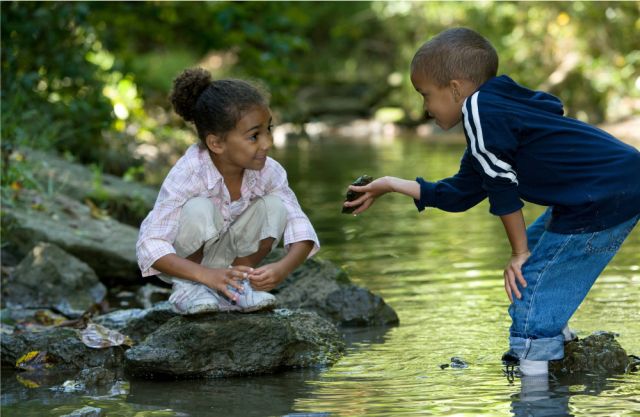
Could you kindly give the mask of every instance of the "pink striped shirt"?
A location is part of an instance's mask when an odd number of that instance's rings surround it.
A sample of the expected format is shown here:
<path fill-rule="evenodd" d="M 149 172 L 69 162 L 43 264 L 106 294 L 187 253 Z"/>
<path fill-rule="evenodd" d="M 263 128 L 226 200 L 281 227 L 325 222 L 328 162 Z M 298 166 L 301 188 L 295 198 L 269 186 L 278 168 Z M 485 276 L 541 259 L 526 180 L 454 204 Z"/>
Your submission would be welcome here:
<path fill-rule="evenodd" d="M 154 207 L 142 223 L 136 247 L 138 263 L 144 277 L 161 273 L 152 267 L 153 263 L 163 256 L 176 252 L 173 246 L 178 230 L 178 223 L 182 207 L 190 199 L 196 197 L 208 197 L 219 209 L 224 220 L 223 233 L 235 219 L 230 209 L 231 202 L 229 193 L 222 176 L 213 163 L 207 150 L 196 144 L 189 147 L 185 154 L 180 158 L 164 180 Z M 268 157 L 263 170 L 245 170 L 241 188 L 241 194 L 242 212 L 246 209 L 252 200 L 258 197 L 270 194 L 280 197 L 287 211 L 287 222 L 284 233 L 284 244 L 286 248 L 293 243 L 308 240 L 315 242 L 309 257 L 319 250 L 319 241 L 315 231 L 308 218 L 302 210 L 293 191 L 289 187 L 285 170 L 278 162 Z"/>

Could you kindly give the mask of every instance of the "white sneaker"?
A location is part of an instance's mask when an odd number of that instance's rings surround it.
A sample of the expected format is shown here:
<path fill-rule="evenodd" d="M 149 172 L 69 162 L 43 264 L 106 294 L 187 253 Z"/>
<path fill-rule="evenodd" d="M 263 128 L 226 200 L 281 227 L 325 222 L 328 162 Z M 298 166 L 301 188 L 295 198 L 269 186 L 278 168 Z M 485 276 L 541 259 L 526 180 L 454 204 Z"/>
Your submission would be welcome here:
<path fill-rule="evenodd" d="M 225 298 L 219 295 L 215 292 L 205 285 L 181 281 L 174 282 L 172 294 L 169 299 L 173 310 L 179 314 L 186 315 L 225 311 L 241 311 L 240 307 L 234 305 Z"/>
<path fill-rule="evenodd" d="M 548 361 L 539 361 L 523 359 L 520 359 L 519 366 L 520 371 L 522 375 L 529 376 L 543 376 L 548 374 Z"/>
<path fill-rule="evenodd" d="M 564 339 L 565 342 L 568 342 L 577 339 L 577 334 L 573 329 L 569 328 L 568 324 L 563 328 L 562 332 Z"/>
<path fill-rule="evenodd" d="M 251 312 L 269 308 L 275 306 L 276 300 L 275 296 L 265 291 L 254 291 L 251 286 L 249 280 L 247 279 L 242 281 L 244 293 L 241 293 L 233 287 L 229 288 L 239 296 L 235 304 L 242 312 Z"/>
<path fill-rule="evenodd" d="M 177 314 L 188 315 L 213 312 L 252 312 L 269 308 L 275 306 L 276 297 L 267 292 L 253 290 L 250 285 L 249 280 L 242 281 L 244 293 L 241 293 L 233 287 L 228 288 L 237 294 L 237 301 L 233 302 L 224 296 L 204 285 L 182 281 L 174 282 L 173 291 L 169 299 L 173 309 Z"/>

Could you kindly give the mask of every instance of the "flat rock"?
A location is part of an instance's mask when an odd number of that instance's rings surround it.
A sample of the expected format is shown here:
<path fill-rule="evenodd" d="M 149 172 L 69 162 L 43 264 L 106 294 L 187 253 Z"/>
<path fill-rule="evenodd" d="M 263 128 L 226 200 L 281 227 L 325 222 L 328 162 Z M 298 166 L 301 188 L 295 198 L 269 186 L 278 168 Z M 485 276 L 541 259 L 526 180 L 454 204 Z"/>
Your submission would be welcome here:
<path fill-rule="evenodd" d="M 209 378 L 268 373 L 287 368 L 328 366 L 334 363 L 344 352 L 344 344 L 337 330 L 333 324 L 313 313 L 302 311 L 278 310 L 251 314 L 225 313 L 175 317 L 159 328 L 141 343 L 128 350 L 126 354 L 125 369 L 130 374 L 146 377 Z"/>
<path fill-rule="evenodd" d="M 110 218 L 97 215 L 87 206 L 63 195 L 47 196 L 28 190 L 22 190 L 18 198 L 12 206 L 2 205 L 2 218 L 3 240 L 9 242 L 16 254 L 24 256 L 39 242 L 53 243 L 89 265 L 104 282 L 112 282 L 140 284 L 140 273 L 138 269 L 135 246 L 138 234 L 138 229 L 118 222 Z"/>

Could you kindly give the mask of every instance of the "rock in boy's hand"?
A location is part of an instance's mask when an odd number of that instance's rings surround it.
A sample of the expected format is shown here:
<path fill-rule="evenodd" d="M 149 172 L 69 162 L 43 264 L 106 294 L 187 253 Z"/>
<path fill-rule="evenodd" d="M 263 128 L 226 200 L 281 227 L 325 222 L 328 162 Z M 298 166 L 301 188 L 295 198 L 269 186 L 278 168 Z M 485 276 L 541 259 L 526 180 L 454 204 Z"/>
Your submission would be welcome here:
<path fill-rule="evenodd" d="M 511 303 L 513 303 L 513 294 L 520 300 L 522 296 L 518 287 L 518 283 L 524 288 L 528 285 L 521 271 L 522 266 L 530 256 L 530 252 L 528 251 L 521 254 L 512 254 L 511 258 L 504 271 L 504 284 L 507 295 Z"/>
<path fill-rule="evenodd" d="M 375 201 L 375 199 L 384 194 L 393 191 L 389 181 L 388 177 L 381 177 L 366 185 L 362 186 L 349 185 L 349 190 L 363 194 L 353 201 L 346 201 L 344 204 L 345 207 L 357 207 L 353 212 L 354 215 L 360 214 L 369 208 Z"/>

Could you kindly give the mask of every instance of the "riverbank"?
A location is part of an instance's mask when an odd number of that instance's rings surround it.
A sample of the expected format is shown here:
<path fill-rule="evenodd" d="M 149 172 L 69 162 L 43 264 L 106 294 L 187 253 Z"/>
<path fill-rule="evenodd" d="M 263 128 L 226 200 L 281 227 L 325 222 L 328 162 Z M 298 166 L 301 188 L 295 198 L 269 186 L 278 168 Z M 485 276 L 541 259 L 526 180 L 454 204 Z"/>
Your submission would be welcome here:
<path fill-rule="evenodd" d="M 312 140 L 319 140 L 325 137 L 340 137 L 346 140 L 363 141 L 370 141 L 374 143 L 383 143 L 399 137 L 417 137 L 429 143 L 465 143 L 463 128 L 460 123 L 449 131 L 444 131 L 432 122 L 420 124 L 416 126 L 409 126 L 372 119 L 345 119 L 333 117 L 329 117 L 301 125 L 285 124 L 274 127 L 274 141 L 276 146 L 283 146 L 289 138 L 306 137 Z M 640 147 L 640 117 L 634 117 L 622 121 L 597 125 L 597 127 L 609 133 L 624 142 L 636 147 Z"/>

